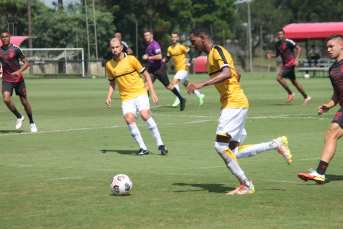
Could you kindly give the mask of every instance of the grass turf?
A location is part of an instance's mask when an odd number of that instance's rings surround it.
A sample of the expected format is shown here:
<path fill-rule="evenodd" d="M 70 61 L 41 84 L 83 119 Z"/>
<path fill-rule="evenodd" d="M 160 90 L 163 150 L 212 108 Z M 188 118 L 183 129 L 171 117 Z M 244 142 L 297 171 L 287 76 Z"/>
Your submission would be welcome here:
<path fill-rule="evenodd" d="M 219 95 L 213 85 L 200 90 L 206 95 L 204 105 L 199 108 L 196 96 L 181 92 L 187 99 L 186 109 L 182 112 L 171 106 L 175 96 L 158 82 L 154 84 L 159 100 L 158 106 L 152 105 L 153 116 L 169 152 L 167 156 L 161 156 L 153 139 L 141 118 L 137 123 L 151 155 L 136 158 L 138 147 L 132 138 L 122 116 L 118 91 L 112 96 L 113 109 L 106 108 L 105 102 L 109 82 L 105 79 L 49 79 L 27 80 L 28 99 L 33 109 L 33 116 L 39 132 L 30 134 L 27 118 L 21 130 L 15 131 L 15 117 L 1 102 L 0 111 L 2 119 L 0 133 L 0 172 L 1 176 L 0 195 L 0 228 L 238 228 L 340 228 L 343 223 L 342 190 L 343 175 L 341 165 L 342 157 L 342 142 L 338 142 L 337 152 L 327 171 L 327 180 L 324 185 L 301 181 L 296 174 L 307 171 L 307 166 L 317 167 L 323 144 L 323 137 L 338 107 L 321 116 L 317 116 L 317 107 L 331 98 L 332 88 L 328 78 L 298 79 L 312 99 L 307 106 L 302 106 L 303 98 L 293 85 L 289 86 L 297 95 L 290 104 L 286 104 L 287 92 L 275 81 L 277 73 L 244 73 L 241 80 L 242 87 L 250 102 L 250 108 L 246 122 L 248 136 L 244 144 L 266 142 L 283 135 L 288 136 L 290 148 L 293 154 L 292 166 L 288 166 L 283 157 L 275 151 L 264 152 L 254 157 L 238 160 L 249 179 L 253 180 L 256 191 L 254 195 L 230 196 L 224 194 L 234 189 L 238 184 L 214 149 L 215 132 L 220 109 Z M 109 185 L 112 177 L 120 173 L 128 174 L 133 182 L 133 188 L 129 196 L 112 196 Z M 207 75 L 190 75 L 191 82 L 198 82 L 207 79 Z M 14 95 L 13 99 L 19 111 L 25 114 L 18 98 Z"/>

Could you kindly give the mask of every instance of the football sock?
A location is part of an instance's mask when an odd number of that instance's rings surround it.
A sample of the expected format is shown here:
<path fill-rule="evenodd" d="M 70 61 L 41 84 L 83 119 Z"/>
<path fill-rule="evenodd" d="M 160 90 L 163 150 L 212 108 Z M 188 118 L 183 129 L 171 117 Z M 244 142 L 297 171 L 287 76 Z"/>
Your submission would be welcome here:
<path fill-rule="evenodd" d="M 304 91 L 300 91 L 300 92 L 303 96 L 305 100 L 307 97 L 308 97 L 306 93 Z"/>
<path fill-rule="evenodd" d="M 150 96 L 150 92 L 151 91 L 147 90 L 148 98 Z"/>
<path fill-rule="evenodd" d="M 31 114 L 27 114 L 30 121 L 30 123 L 34 123 L 32 116 L 32 112 Z"/>
<path fill-rule="evenodd" d="M 182 97 L 177 89 L 174 87 L 173 90 L 171 90 L 179 99 L 180 101 L 182 98 Z"/>
<path fill-rule="evenodd" d="M 11 111 L 15 114 L 13 115 L 16 115 L 17 118 L 21 118 L 22 116 L 17 110 L 16 108 L 15 110 Z"/>
<path fill-rule="evenodd" d="M 235 156 L 232 152 L 228 147 L 228 143 L 216 142 L 215 143 L 215 148 L 218 153 L 222 158 L 229 169 L 233 175 L 235 175 L 240 182 L 240 184 L 250 185 L 250 183 L 243 171 L 238 164 L 238 163 Z"/>
<path fill-rule="evenodd" d="M 145 122 L 151 134 L 154 138 L 156 140 L 157 146 L 164 145 L 161 139 L 161 137 L 156 124 L 153 118 L 151 117 L 146 121 Z"/>
<path fill-rule="evenodd" d="M 134 124 L 128 125 L 128 127 L 130 132 L 132 136 L 136 142 L 139 146 L 139 147 L 144 149 L 145 150 L 147 149 L 146 145 L 145 145 L 140 133 L 140 132 L 136 124 L 137 123 L 132 123 Z"/>
<path fill-rule="evenodd" d="M 176 88 L 179 93 L 180 91 L 179 86 L 180 85 L 177 84 L 173 85 L 175 89 Z M 177 98 L 176 96 L 176 100 L 179 100 L 178 96 Z"/>
<path fill-rule="evenodd" d="M 199 91 L 198 90 L 194 90 L 194 93 L 199 99 L 201 95 Z"/>
<path fill-rule="evenodd" d="M 285 87 L 285 90 L 289 93 L 287 94 L 292 94 L 292 91 L 288 88 L 290 87 Z"/>
<path fill-rule="evenodd" d="M 237 159 L 250 157 L 255 156 L 259 153 L 264 152 L 270 150 L 276 150 L 278 149 L 278 145 L 273 141 L 270 142 L 257 144 L 251 145 L 245 145 L 238 147 L 238 150 L 234 151 L 234 153 Z"/>
<path fill-rule="evenodd" d="M 317 171 L 318 174 L 323 175 L 324 175 L 328 166 L 328 163 L 321 160 L 320 161 L 320 162 L 316 171 Z"/>

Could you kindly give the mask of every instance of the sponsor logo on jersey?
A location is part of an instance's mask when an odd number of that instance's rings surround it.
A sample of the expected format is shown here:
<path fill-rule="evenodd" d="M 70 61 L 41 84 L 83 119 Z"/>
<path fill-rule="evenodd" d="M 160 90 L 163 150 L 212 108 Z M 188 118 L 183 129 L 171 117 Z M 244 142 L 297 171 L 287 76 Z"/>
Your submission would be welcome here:
<path fill-rule="evenodd" d="M 10 58 L 13 58 L 14 54 L 14 52 L 10 52 L 9 54 Z"/>

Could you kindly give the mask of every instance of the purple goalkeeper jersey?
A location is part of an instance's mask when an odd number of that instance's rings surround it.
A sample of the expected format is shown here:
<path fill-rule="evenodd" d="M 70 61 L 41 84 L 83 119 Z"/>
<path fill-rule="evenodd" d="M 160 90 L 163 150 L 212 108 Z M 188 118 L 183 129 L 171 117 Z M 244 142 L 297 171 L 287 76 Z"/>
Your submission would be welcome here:
<path fill-rule="evenodd" d="M 154 56 L 158 54 L 162 54 L 162 51 L 160 46 L 159 43 L 154 40 L 153 41 L 149 43 L 145 51 L 145 55 L 146 54 L 149 56 Z M 158 67 L 162 65 L 163 63 L 162 59 L 160 60 L 147 60 L 148 66 L 151 67 Z"/>

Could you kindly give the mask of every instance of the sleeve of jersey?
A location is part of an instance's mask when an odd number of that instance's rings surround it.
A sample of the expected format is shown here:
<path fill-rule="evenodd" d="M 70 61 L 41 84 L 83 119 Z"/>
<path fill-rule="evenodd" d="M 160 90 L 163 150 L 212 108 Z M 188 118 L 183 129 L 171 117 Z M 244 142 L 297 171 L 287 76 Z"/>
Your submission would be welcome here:
<path fill-rule="evenodd" d="M 182 53 L 187 53 L 189 49 L 190 48 L 188 48 L 183 45 L 181 45 L 181 49 Z"/>
<path fill-rule="evenodd" d="M 133 68 L 140 74 L 141 74 L 145 71 L 145 67 L 143 67 L 136 57 L 133 56 L 131 62 Z"/>
<path fill-rule="evenodd" d="M 157 43 L 156 43 L 153 50 L 154 51 L 154 55 L 161 54 L 162 54 L 161 48 L 159 44 Z"/>
<path fill-rule="evenodd" d="M 124 45 L 126 49 L 129 49 L 130 48 L 126 42 L 122 41 L 123 47 Z"/>
<path fill-rule="evenodd" d="M 171 56 L 170 46 L 169 48 L 168 46 L 167 52 L 167 56 Z"/>
<path fill-rule="evenodd" d="M 113 75 L 111 70 L 111 66 L 109 62 L 106 63 L 106 68 L 108 76 L 108 80 L 111 81 L 113 81 L 115 79 Z"/>
<path fill-rule="evenodd" d="M 18 56 L 22 61 L 25 57 L 25 56 L 20 48 L 19 48 L 16 50 L 18 54 Z"/>
<path fill-rule="evenodd" d="M 230 69 L 230 65 L 228 63 L 228 59 L 230 59 L 226 56 L 225 55 L 221 50 L 221 52 L 217 50 L 216 51 L 214 57 L 220 67 L 220 69 L 222 69 L 226 67 L 229 67 Z"/>

